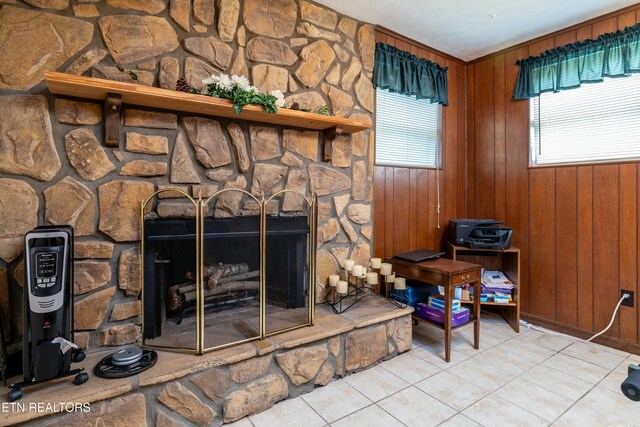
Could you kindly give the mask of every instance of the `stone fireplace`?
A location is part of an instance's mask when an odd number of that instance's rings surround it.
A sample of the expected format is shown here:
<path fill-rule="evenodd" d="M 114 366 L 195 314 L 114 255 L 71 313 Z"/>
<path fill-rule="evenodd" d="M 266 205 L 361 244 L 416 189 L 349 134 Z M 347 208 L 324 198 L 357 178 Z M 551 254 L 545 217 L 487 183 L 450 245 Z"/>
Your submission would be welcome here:
<path fill-rule="evenodd" d="M 332 161 L 322 161 L 322 134 L 316 131 L 176 112 L 169 101 L 163 110 L 123 105 L 118 147 L 108 146 L 105 135 L 105 108 L 101 103 L 50 94 L 43 79 L 46 70 L 171 89 L 182 75 L 193 88 L 202 88 L 201 80 L 213 73 L 244 74 L 263 92 L 280 89 L 290 104 L 314 110 L 327 104 L 335 115 L 372 124 L 374 101 L 372 78 L 375 39 L 373 27 L 306 0 L 56 0 L 0 1 L 0 203 L 0 312 L 11 355 L 19 353 L 22 327 L 23 235 L 40 224 L 72 224 L 75 229 L 75 341 L 90 352 L 83 366 L 89 369 L 114 346 L 142 342 L 140 203 L 158 191 L 170 188 L 181 191 L 162 191 L 150 208 L 159 231 L 170 229 L 173 224 L 188 229 L 195 210 L 181 193 L 204 200 L 219 190 L 243 190 L 218 199 L 205 213 L 214 230 L 219 221 L 249 222 L 259 213 L 254 198 L 264 192 L 265 198 L 285 189 L 318 196 L 317 273 L 313 282 L 276 278 L 289 284 L 283 288 L 267 288 L 265 296 L 275 317 L 284 310 L 302 310 L 298 285 L 322 304 L 328 275 L 337 272 L 341 262 L 350 256 L 362 265 L 370 258 L 372 231 L 373 130 L 331 138 Z M 281 399 L 295 396 L 410 349 L 411 325 L 408 310 L 399 310 L 375 298 L 338 317 L 320 303 L 314 325 L 199 356 L 163 352 L 156 367 L 133 378 L 106 380 L 94 377 L 80 388 L 62 382 L 24 396 L 24 401 L 42 401 L 49 394 L 80 402 L 95 402 L 89 417 L 100 414 L 117 424 L 158 425 L 189 422 L 219 425 L 265 409 Z M 176 279 L 190 271 L 167 273 L 167 263 L 178 263 L 175 253 L 168 252 L 159 248 L 156 268 L 168 288 L 190 280 Z M 285 196 L 267 208 L 271 217 L 305 221 L 296 200 Z M 26 413 L 0 413 L 0 424 L 23 422 L 46 414 Z M 251 309 L 251 284 L 228 299 Z M 226 259 L 223 264 L 247 264 L 248 273 L 255 271 L 254 260 Z M 220 299 L 207 308 L 208 313 L 221 313 L 227 308 Z M 161 305 L 160 323 L 177 314 Z M 252 316 L 245 316 L 242 334 L 252 333 Z M 80 421 L 64 420 L 63 425 L 93 423 L 81 415 Z M 42 425 L 62 422 L 49 417 L 38 422 Z M 183 327 L 192 319 L 188 310 L 181 321 Z M 297 243 L 285 251 L 291 255 L 299 248 Z M 288 273 L 297 278 L 299 267 Z"/>
<path fill-rule="evenodd" d="M 261 91 L 282 90 L 288 101 L 313 110 L 327 104 L 334 114 L 371 124 L 373 105 L 372 75 L 374 44 L 374 28 L 306 0 L 234 0 L 70 2 L 0 1 L 0 54 L 3 59 L 0 69 L 0 287 L 0 311 L 11 351 L 19 350 L 22 321 L 22 236 L 39 224 L 72 224 L 75 229 L 75 340 L 89 350 L 141 341 L 139 203 L 158 190 L 173 186 L 193 196 L 206 198 L 217 190 L 233 188 L 267 196 L 283 189 L 294 189 L 306 195 L 318 194 L 318 235 L 316 300 L 322 303 L 327 275 L 336 272 L 342 260 L 350 256 L 363 263 L 370 257 L 373 130 L 333 138 L 331 162 L 322 162 L 320 132 L 178 113 L 171 110 L 146 109 L 128 105 L 123 106 L 119 147 L 107 147 L 104 138 L 104 107 L 96 102 L 50 95 L 43 80 L 44 71 L 58 71 L 173 89 L 177 78 L 184 75 L 194 88 L 202 87 L 201 80 L 212 73 L 245 74 Z M 218 218 L 256 215 L 256 206 L 249 196 L 229 197 L 212 206 L 211 216 Z M 190 207 L 168 191 L 153 206 L 159 218 L 190 218 Z M 286 197 L 270 209 L 281 215 L 296 210 Z M 129 69 L 139 78 L 133 82 Z"/>

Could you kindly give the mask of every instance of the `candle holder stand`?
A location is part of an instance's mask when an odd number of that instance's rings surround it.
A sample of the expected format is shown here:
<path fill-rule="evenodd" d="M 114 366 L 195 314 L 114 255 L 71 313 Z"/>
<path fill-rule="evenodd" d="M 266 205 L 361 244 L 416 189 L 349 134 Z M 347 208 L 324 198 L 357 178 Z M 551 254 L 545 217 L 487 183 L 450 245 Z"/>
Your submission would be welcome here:
<path fill-rule="evenodd" d="M 384 279 L 385 289 L 385 297 L 388 302 L 402 309 L 406 308 L 408 306 L 409 300 L 407 289 L 400 289 L 402 290 L 395 289 L 396 294 L 391 290 L 396 276 L 392 271 L 390 275 L 383 275 Z"/>
<path fill-rule="evenodd" d="M 385 285 L 385 295 L 384 295 L 387 300 L 389 300 L 390 296 L 390 288 L 395 278 L 395 275 L 392 271 L 391 273 L 387 275 L 383 275 L 381 274 L 383 278 L 383 282 Z"/>
<path fill-rule="evenodd" d="M 334 313 L 339 314 L 344 313 L 354 305 L 365 297 L 373 294 L 372 286 L 366 286 L 364 280 L 366 274 L 359 277 L 354 276 L 354 283 L 351 283 L 350 276 L 350 272 L 346 270 L 347 285 L 348 283 L 347 293 L 338 294 L 337 290 L 329 292 L 325 301 L 331 306 Z M 349 301 L 344 301 L 348 299 L 349 297 Z"/>
<path fill-rule="evenodd" d="M 380 272 L 380 268 L 369 267 L 371 268 L 369 269 L 373 272 L 377 273 L 378 279 L 378 283 L 374 284 L 376 285 L 371 285 L 371 288 L 374 293 L 379 294 L 381 293 L 380 284 L 380 276 L 381 278 Z"/>
<path fill-rule="evenodd" d="M 402 309 L 406 308 L 409 304 L 409 298 L 408 294 L 407 289 L 394 289 L 395 292 L 391 292 L 390 296 L 387 301 L 398 307 Z"/>

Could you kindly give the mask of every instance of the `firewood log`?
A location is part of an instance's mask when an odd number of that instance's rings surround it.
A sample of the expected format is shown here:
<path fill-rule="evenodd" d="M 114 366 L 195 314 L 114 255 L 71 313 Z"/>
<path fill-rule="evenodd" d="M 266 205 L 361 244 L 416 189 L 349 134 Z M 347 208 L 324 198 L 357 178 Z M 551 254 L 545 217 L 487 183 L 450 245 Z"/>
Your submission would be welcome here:
<path fill-rule="evenodd" d="M 259 281 L 240 281 L 238 282 L 231 282 L 220 285 L 213 289 L 208 289 L 204 291 L 204 296 L 205 300 L 220 295 L 227 293 L 254 290 L 259 290 Z M 196 300 L 196 290 L 182 294 L 182 295 L 186 303 L 190 303 Z"/>
<path fill-rule="evenodd" d="M 180 287 L 183 285 L 175 285 L 167 288 L 167 298 L 166 303 L 169 311 L 174 311 L 180 309 L 182 305 L 182 299 L 180 295 Z"/>
<path fill-rule="evenodd" d="M 232 264 L 225 264 L 221 263 L 216 265 L 205 265 L 204 272 L 204 277 L 207 278 L 217 280 L 223 277 L 227 276 L 240 274 L 249 272 L 249 268 L 246 263 Z M 187 280 L 195 280 L 196 276 L 194 272 L 187 272 L 186 276 L 185 276 Z"/>
<path fill-rule="evenodd" d="M 209 289 L 213 289 L 217 286 L 223 284 L 231 282 L 240 281 L 252 278 L 259 277 L 259 270 L 249 272 L 240 274 L 226 276 L 216 280 L 212 278 L 208 280 L 207 284 L 208 284 Z"/>

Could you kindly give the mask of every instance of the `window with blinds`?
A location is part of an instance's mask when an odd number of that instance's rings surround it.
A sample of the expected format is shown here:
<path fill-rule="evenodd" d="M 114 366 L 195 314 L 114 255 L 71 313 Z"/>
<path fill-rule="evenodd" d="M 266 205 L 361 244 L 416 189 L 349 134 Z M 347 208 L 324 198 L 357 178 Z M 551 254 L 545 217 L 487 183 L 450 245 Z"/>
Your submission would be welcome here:
<path fill-rule="evenodd" d="M 531 165 L 572 164 L 640 159 L 640 74 L 635 74 L 629 77 L 619 78 L 605 78 L 604 82 L 584 85 L 579 88 L 552 93 L 545 93 L 533 99 L 531 103 Z"/>
<path fill-rule="evenodd" d="M 432 103 L 426 100 L 390 92 L 386 90 L 377 89 L 376 98 L 376 165 L 425 168 L 435 168 L 439 166 L 440 150 L 440 124 L 441 108 L 440 104 Z"/>

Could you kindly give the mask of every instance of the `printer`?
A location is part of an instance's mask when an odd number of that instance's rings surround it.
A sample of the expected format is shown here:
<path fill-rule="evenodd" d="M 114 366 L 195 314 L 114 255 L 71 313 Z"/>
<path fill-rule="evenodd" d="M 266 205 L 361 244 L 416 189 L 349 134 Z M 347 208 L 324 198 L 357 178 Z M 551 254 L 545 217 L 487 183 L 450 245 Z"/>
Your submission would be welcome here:
<path fill-rule="evenodd" d="M 501 221 L 489 219 L 454 219 L 449 221 L 449 240 L 451 244 L 458 246 L 465 246 L 470 248 L 491 249 L 497 249 L 504 250 L 509 248 L 511 244 L 512 230 L 510 227 L 503 226 Z"/>

